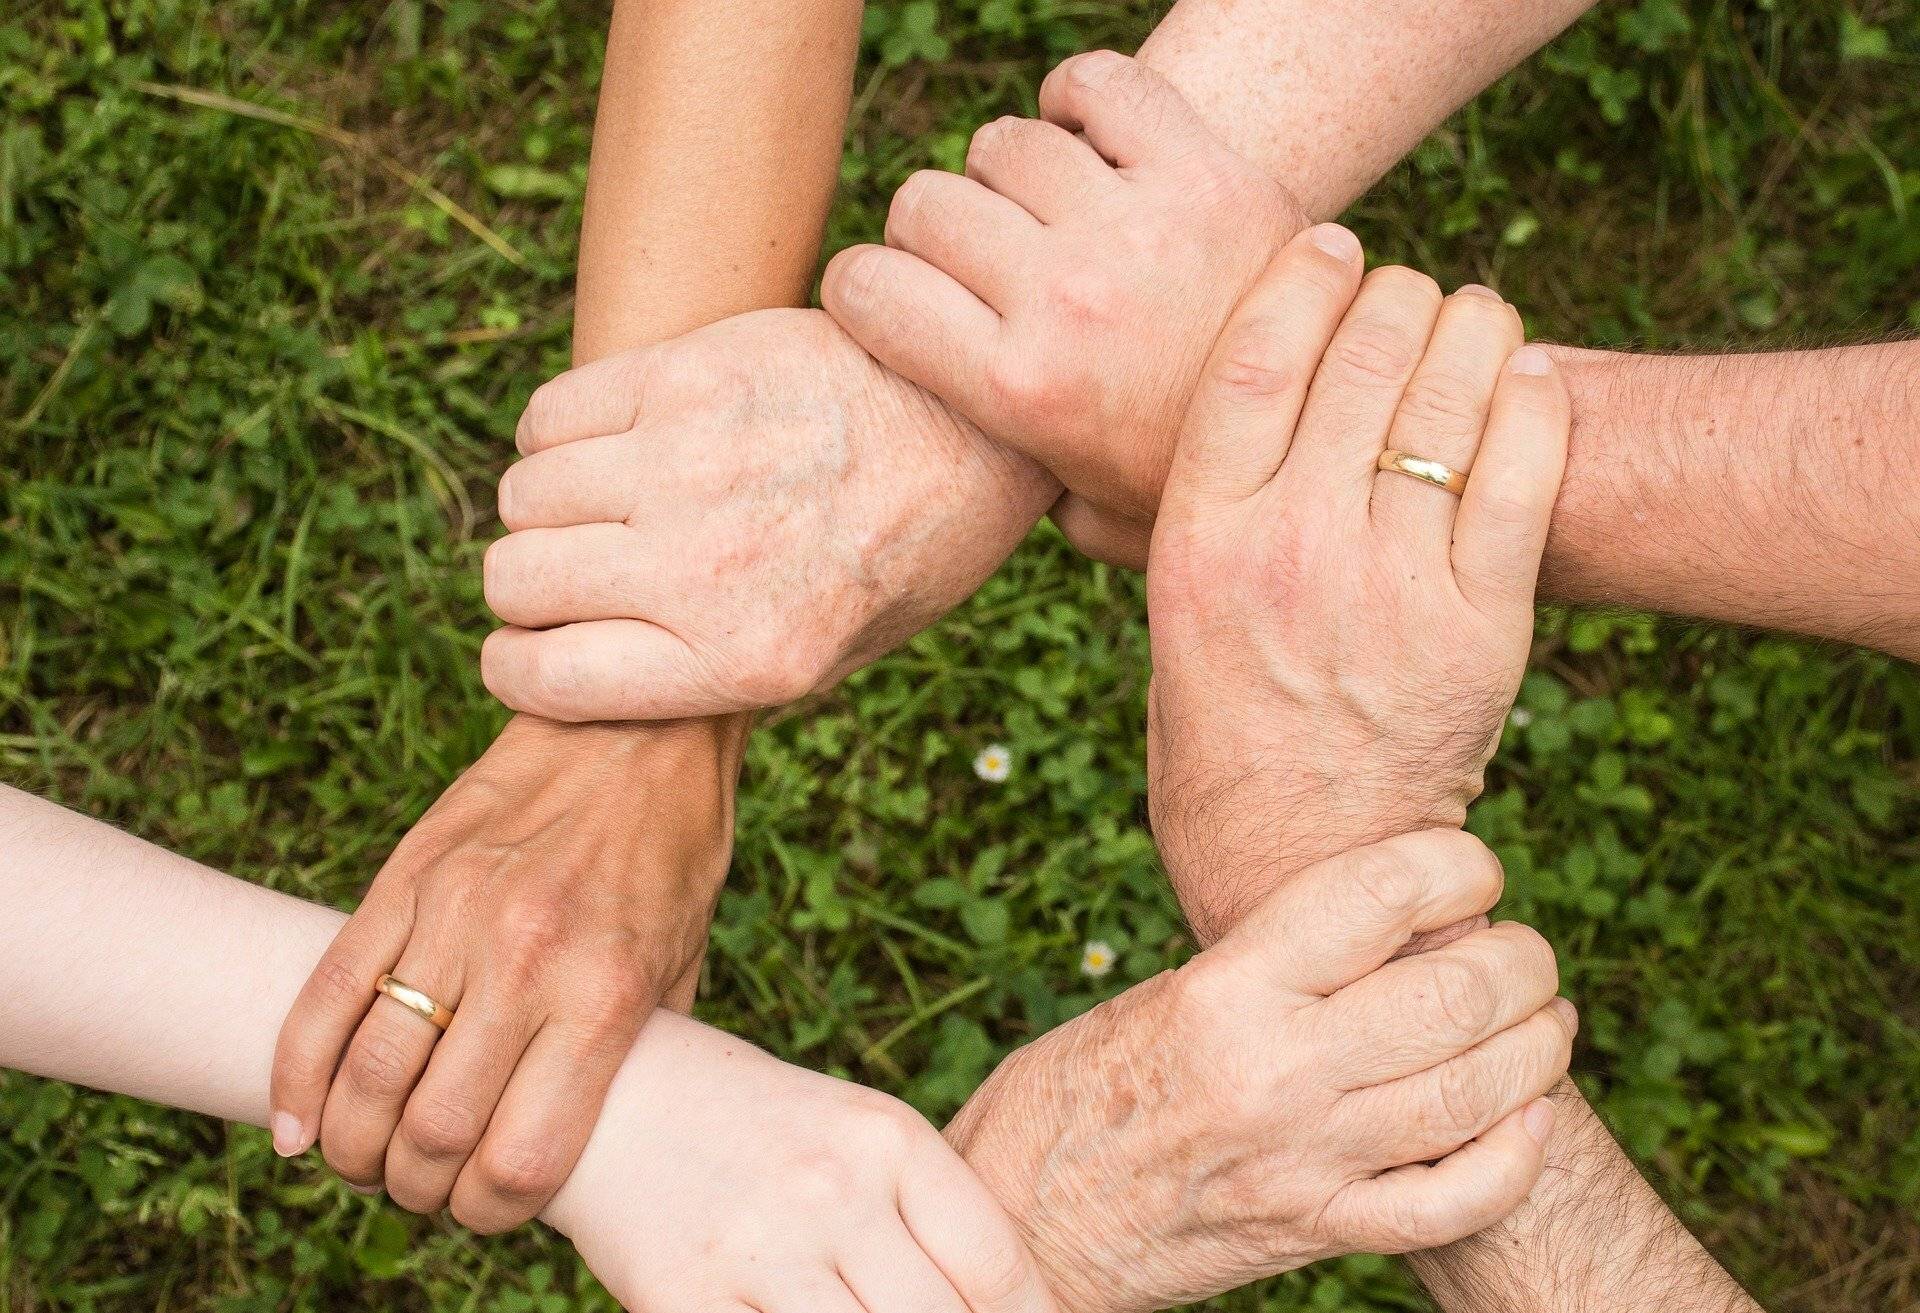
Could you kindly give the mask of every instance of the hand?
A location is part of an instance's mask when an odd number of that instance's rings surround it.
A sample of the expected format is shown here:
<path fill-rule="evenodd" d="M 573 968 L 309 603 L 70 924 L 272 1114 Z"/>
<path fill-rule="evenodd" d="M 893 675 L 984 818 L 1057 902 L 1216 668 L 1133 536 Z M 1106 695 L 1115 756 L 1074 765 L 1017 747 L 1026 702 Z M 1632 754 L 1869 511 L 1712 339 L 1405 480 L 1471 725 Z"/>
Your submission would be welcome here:
<path fill-rule="evenodd" d="M 362 1190 L 382 1186 L 399 1205 L 423 1213 L 447 1207 L 472 1230 L 498 1231 L 532 1218 L 563 1182 L 591 1131 L 608 1083 L 663 992 L 689 1004 L 711 911 L 730 858 L 733 789 L 745 730 L 736 723 L 575 728 L 519 719 L 456 781 L 403 840 L 301 992 L 279 1036 L 272 1084 L 274 1144 L 282 1153 L 301 1153 L 318 1137 L 327 1162 Z M 457 1013 L 445 1035 L 372 987 L 388 971 Z"/>
<path fill-rule="evenodd" d="M 819 311 L 752 313 L 565 374 L 536 393 L 519 428 L 523 459 L 501 481 L 499 512 L 512 532 L 487 553 L 488 603 L 512 627 L 491 635 L 482 654 L 485 683 L 508 706 L 561 720 L 662 719 L 776 706 L 821 689 L 894 647 L 969 596 L 1015 547 L 1059 490 L 1039 469 L 997 447 L 918 388 L 885 371 Z"/>
<path fill-rule="evenodd" d="M 895 1099 L 782 1063 L 735 1039 L 678 1016 L 658 1014 L 615 1083 L 586 1153 L 546 1217 L 573 1240 L 587 1264 L 625 1307 L 647 1313 L 705 1310 L 730 1313 L 1051 1313 L 1053 1304 L 1013 1225 L 974 1175 L 926 1121 Z"/>
<path fill-rule="evenodd" d="M 1309 862 L 1411 828 L 1460 824 L 1476 795 L 1530 653 L 1535 582 L 1566 455 L 1569 396 L 1547 353 L 1523 346 L 1518 314 L 1486 289 L 1466 289 L 1445 300 L 1429 278 L 1401 268 L 1363 276 L 1359 244 L 1346 230 L 1327 224 L 1292 240 L 1243 300 L 1214 350 L 1184 426 L 1153 537 L 1147 592 L 1153 659 L 1148 740 L 1150 814 L 1169 873 L 1203 941 L 1232 923 L 1264 886 Z M 1462 497 L 1376 465 L 1388 447 L 1471 472 Z"/>
<path fill-rule="evenodd" d="M 1178 91 L 1145 66 L 1108 51 L 1068 59 L 1047 78 L 1039 95 L 1043 122 L 1004 117 L 977 131 L 963 177 L 927 170 L 911 176 L 893 198 L 884 246 L 852 247 L 833 260 L 823 281 L 822 304 L 881 363 L 928 389 L 995 438 L 1039 461 L 1070 489 L 1054 517 L 1068 537 L 1095 556 L 1141 566 L 1176 433 L 1210 348 L 1239 297 L 1305 219 L 1286 191 L 1215 139 Z"/>
<path fill-rule="evenodd" d="M 1539 1176 L 1553 1112 L 1542 1096 L 1565 1073 L 1577 1020 L 1571 1004 L 1558 999 L 1554 953 L 1533 930 L 1509 922 L 1481 929 L 1441 949 L 1390 961 L 1415 936 L 1487 911 L 1501 894 L 1501 868 L 1482 844 L 1456 829 L 1404 836 L 1318 864 L 1273 894 L 1225 939 L 1181 968 L 1140 985 L 1013 1054 L 983 1085 L 947 1134 L 1020 1225 L 1062 1308 L 1077 1313 L 1128 1313 L 1196 1300 L 1342 1252 L 1400 1252 L 1449 1242 L 1493 1224 L 1520 1203 Z"/>

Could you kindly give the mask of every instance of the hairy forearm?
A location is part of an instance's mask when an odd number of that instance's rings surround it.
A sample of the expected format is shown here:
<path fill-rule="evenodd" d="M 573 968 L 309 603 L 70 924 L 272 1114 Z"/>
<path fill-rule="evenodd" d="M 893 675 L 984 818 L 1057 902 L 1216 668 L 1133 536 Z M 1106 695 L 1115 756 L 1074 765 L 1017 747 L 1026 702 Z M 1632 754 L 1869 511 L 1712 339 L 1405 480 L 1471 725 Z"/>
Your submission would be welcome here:
<path fill-rule="evenodd" d="M 1336 216 L 1452 112 L 1556 35 L 1590 6 L 1593 0 L 1542 0 L 1522 5 L 1506 0 L 1180 0 L 1140 50 L 1139 58 L 1171 80 L 1226 142 L 1289 187 L 1311 219 Z"/>
<path fill-rule="evenodd" d="M 1905 475 L 1920 461 L 1920 341 L 1813 351 L 1693 357 L 1619 354 L 1556 347 L 1574 398 L 1574 427 L 1566 479 L 1554 518 L 1542 586 L 1550 596 L 1577 603 L 1613 604 L 1790 631 L 1876 647 L 1908 659 L 1920 658 L 1920 506 Z"/>
<path fill-rule="evenodd" d="M 1696 1313 L 1756 1313 L 1758 1307 L 1664 1205 L 1571 1084 L 1565 1083 L 1554 1093 L 1557 1114 L 1544 1174 L 1528 1199 L 1507 1221 L 1451 1246 L 1410 1255 L 1409 1262 L 1445 1313 L 1619 1313 L 1657 1307 Z"/>

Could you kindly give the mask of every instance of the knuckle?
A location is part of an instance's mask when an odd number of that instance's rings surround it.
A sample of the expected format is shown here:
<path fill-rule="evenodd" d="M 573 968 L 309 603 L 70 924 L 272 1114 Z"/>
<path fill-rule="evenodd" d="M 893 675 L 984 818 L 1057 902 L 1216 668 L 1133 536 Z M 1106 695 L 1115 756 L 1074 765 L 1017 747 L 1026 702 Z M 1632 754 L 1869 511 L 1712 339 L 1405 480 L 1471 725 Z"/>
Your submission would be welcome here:
<path fill-rule="evenodd" d="M 1414 363 L 1416 345 L 1402 328 L 1383 319 L 1368 317 L 1342 327 L 1329 353 L 1331 361 L 1347 381 L 1374 386 L 1397 386 L 1406 378 Z"/>
<path fill-rule="evenodd" d="M 422 1157 L 435 1162 L 463 1160 L 471 1154 L 484 1132 L 484 1118 L 477 1110 L 464 1103 L 443 1099 L 434 1099 L 418 1105 L 410 1104 L 402 1118 L 400 1132 L 411 1147 Z"/>
<path fill-rule="evenodd" d="M 1390 924 L 1405 915 L 1419 900 L 1425 880 L 1416 864 L 1408 855 L 1391 845 L 1377 844 L 1351 853 L 1349 870 L 1342 875 L 1359 899 L 1380 923 Z"/>
<path fill-rule="evenodd" d="M 550 445 L 558 433 L 566 389 L 563 375 L 542 384 L 531 394 L 517 425 L 515 438 L 517 450 L 524 456 Z"/>
<path fill-rule="evenodd" d="M 564 1182 L 567 1166 L 551 1139 L 514 1135 L 497 1140 L 489 1139 L 480 1146 L 473 1163 L 483 1190 L 495 1200 L 521 1206 L 545 1202 Z M 472 1225 L 462 1218 L 463 1224 Z"/>
<path fill-rule="evenodd" d="M 1456 1147 L 1477 1132 L 1485 1116 L 1488 1092 L 1479 1072 L 1466 1062 L 1456 1060 L 1441 1067 L 1437 1075 L 1433 1109 L 1429 1115 L 1434 1130 L 1446 1139 L 1449 1148 Z"/>
<path fill-rule="evenodd" d="M 897 231 L 911 231 L 928 211 L 929 192 L 940 183 L 931 170 L 920 170 L 910 175 L 896 190 L 889 207 L 886 230 L 890 242 Z"/>
<path fill-rule="evenodd" d="M 411 1085 L 414 1075 L 414 1062 L 408 1049 L 388 1035 L 376 1033 L 359 1036 L 351 1047 L 343 1070 L 353 1090 L 380 1101 L 390 1101 L 405 1092 Z"/>
<path fill-rule="evenodd" d="M 1231 394 L 1257 401 L 1289 395 L 1304 385 L 1306 376 L 1290 337 L 1276 320 L 1254 318 L 1230 327 L 1212 363 L 1211 374 L 1216 384 Z"/>
<path fill-rule="evenodd" d="M 1059 71 L 1068 85 L 1090 91 L 1096 91 L 1114 84 L 1117 79 L 1124 78 L 1138 69 L 1134 61 L 1116 51 L 1108 50 L 1094 50 L 1077 55 L 1063 62 Z"/>
<path fill-rule="evenodd" d="M 337 959 L 325 958 L 316 965 L 310 981 L 323 1005 L 328 1007 L 354 1005 L 364 1007 L 372 1000 L 372 980 L 365 979 Z"/>
<path fill-rule="evenodd" d="M 1497 1001 L 1487 971 L 1477 963 L 1462 956 L 1436 954 L 1428 966 L 1427 990 L 1436 1016 L 1452 1033 L 1476 1036 L 1483 1034 L 1496 1017 Z"/>
<path fill-rule="evenodd" d="M 1483 421 L 1483 412 L 1490 394 L 1464 375 L 1451 369 L 1428 370 L 1417 377 L 1404 396 L 1400 410 L 1400 418 L 1421 430 L 1438 429 L 1449 431 L 1477 429 Z"/>
<path fill-rule="evenodd" d="M 504 965 L 509 973 L 523 981 L 533 977 L 556 950 L 566 943 L 572 928 L 572 919 L 564 907 L 543 897 L 523 896 L 511 900 L 503 907 L 498 928 L 498 942 Z"/>
<path fill-rule="evenodd" d="M 990 168 L 1018 151 L 1023 135 L 1024 121 L 1016 116 L 1003 116 L 979 126 L 970 140 L 966 163 L 969 173 L 975 172 L 977 166 Z"/>

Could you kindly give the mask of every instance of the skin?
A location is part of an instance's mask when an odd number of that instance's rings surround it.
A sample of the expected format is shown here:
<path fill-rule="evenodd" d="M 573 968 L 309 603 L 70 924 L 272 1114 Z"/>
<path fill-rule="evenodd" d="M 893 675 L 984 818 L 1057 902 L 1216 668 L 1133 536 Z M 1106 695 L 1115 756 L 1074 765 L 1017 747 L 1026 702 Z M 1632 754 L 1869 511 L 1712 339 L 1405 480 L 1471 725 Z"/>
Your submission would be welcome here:
<path fill-rule="evenodd" d="M 322 959 L 283 1030 L 274 1071 L 274 1140 L 281 1153 L 301 1153 L 318 1139 L 330 1165 L 362 1189 L 384 1186 L 401 1205 L 425 1213 L 449 1206 L 465 1225 L 488 1232 L 526 1221 L 552 1196 L 582 1148 L 620 1059 L 657 1003 L 690 1007 L 712 907 L 730 859 L 734 791 L 749 720 L 740 715 L 664 726 L 571 726 L 520 715 L 399 844 L 346 931 Z M 622 0 L 614 9 L 590 170 L 576 309 L 575 362 L 665 339 L 743 311 L 805 301 L 831 196 L 851 82 L 860 8 L 853 0 L 776 0 L 748 11 L 709 0 Z M 461 1014 L 443 1040 L 371 985 L 389 971 Z"/>
<path fill-rule="evenodd" d="M 541 1216 L 573 1240 L 591 1269 L 627 1307 L 652 1313 L 753 1308 L 766 1313 L 1049 1313 L 1054 1306 L 1008 1218 L 935 1130 L 898 1100 L 785 1064 L 723 1033 L 661 1010 L 620 1060 L 603 1110 L 576 1167 Z M 280 1021 L 344 919 L 341 914 L 225 876 L 18 791 L 0 787 L 0 897 L 10 912 L 0 923 L 0 1064 L 258 1125 L 268 1120 L 269 1066 Z"/>
<path fill-rule="evenodd" d="M 984 578 L 982 557 L 1018 542 L 1063 487 L 1041 464 L 980 450 L 994 445 L 893 374 L 858 368 L 859 346 L 825 326 L 769 325 L 677 344 L 676 371 L 780 381 L 733 399 L 732 429 L 676 505 L 724 519 L 766 524 L 839 482 L 903 490 L 890 506 L 869 506 L 870 520 L 823 524 L 798 559 L 739 548 L 704 556 L 663 535 L 599 530 L 538 548 L 498 547 L 488 563 L 488 590 L 515 623 L 491 637 L 482 660 L 488 687 L 508 705 L 571 721 L 621 716 L 667 719 L 711 709 L 722 685 L 751 707 L 814 691 L 883 650 L 888 618 L 936 614 Z M 1260 159 L 1321 214 L 1337 211 L 1455 108 L 1555 34 L 1587 6 L 1570 0 L 1521 7 L 1481 0 L 1416 5 L 1409 0 L 1180 0 L 1140 54 L 1201 106 L 1211 128 Z M 646 418 L 639 382 L 659 374 L 640 352 L 623 369 L 561 376 L 535 397 L 543 448 L 642 433 L 648 441 L 599 445 L 596 473 L 623 461 L 646 467 L 631 483 L 662 479 L 645 454 L 669 421 Z M 640 503 L 610 504 L 565 476 L 566 464 L 536 459 L 508 475 L 506 499 L 543 508 L 529 532 L 594 525 L 634 528 Z M 686 559 L 703 562 L 719 595 L 752 599 L 752 605 L 712 604 L 692 618 L 643 582 L 685 567 Z M 784 469 L 785 489 L 766 488 L 765 452 L 790 448 L 796 422 L 830 430 L 837 454 Z M 897 547 L 918 525 L 922 539 L 872 567 L 861 547 L 869 536 Z M 1289 131 L 1273 132 L 1270 105 L 1287 106 Z M 701 627 L 692 643 L 672 641 L 690 618 Z M 769 628 L 786 637 L 771 648 L 757 640 Z M 1071 497 L 1055 513 L 1076 524 Z"/>
<path fill-rule="evenodd" d="M 1510 1210 L 1537 1180 L 1552 1110 L 1538 1095 L 1564 1071 L 1575 1022 L 1546 944 L 1521 926 L 1490 927 L 1439 952 L 1392 960 L 1419 931 L 1486 911 L 1500 895 L 1499 864 L 1470 837 L 1442 831 L 1343 856 L 1305 873 L 1221 945 L 1055 1032 L 995 1077 L 998 1084 L 1046 1079 L 1060 1060 L 1100 1066 L 1186 1136 L 1183 1156 L 1167 1156 L 1137 1134 L 1115 1134 L 1108 1104 L 1068 1096 L 1057 1105 L 1075 1131 L 1062 1150 L 1126 1168 L 1128 1209 L 1114 1208 L 1113 1181 L 1060 1159 L 1060 1175 L 1002 1181 L 1034 1234 L 1061 1235 L 1097 1201 L 1106 1225 L 1038 1266 L 987 1189 L 925 1121 L 894 1099 L 794 1067 L 669 1011 L 656 1012 L 622 1061 L 581 1159 L 541 1216 L 572 1239 L 592 1270 L 627 1307 L 652 1311 L 755 1308 L 767 1313 L 1049 1313 L 1046 1281 L 1101 1294 L 1070 1307 L 1119 1311 L 1218 1289 L 1331 1254 L 1454 1240 Z M 0 895 L 12 913 L 0 927 L 0 1064 L 260 1125 L 267 1119 L 269 1066 L 277 1023 L 343 919 L 338 913 L 233 879 L 15 790 L 0 788 Z M 987 1146 L 1021 1129 L 975 1113 L 956 1137 Z"/>
<path fill-rule="evenodd" d="M 1500 867 L 1482 845 L 1459 831 L 1430 831 L 1317 864 L 1251 914 L 1238 932 L 1179 970 L 1148 981 L 1017 1052 L 1000 1066 L 946 1132 L 1015 1217 L 1063 1308 L 1079 1313 L 1132 1313 L 1205 1299 L 1254 1280 L 1354 1249 L 1392 1253 L 1435 1244 L 1439 1235 L 1476 1231 L 1507 1212 L 1535 1175 L 1538 1144 L 1550 1134 L 1549 1104 L 1535 1097 L 1565 1068 L 1578 1019 L 1571 1004 L 1556 998 L 1552 952 L 1532 930 L 1509 923 L 1484 927 L 1440 949 L 1393 960 L 1419 937 L 1487 911 L 1499 895 Z"/>
<path fill-rule="evenodd" d="M 1339 921 L 1367 924 L 1368 876 L 1336 894 L 1292 883 L 1315 859 L 1306 844 L 1341 844 L 1341 832 L 1364 817 L 1465 811 L 1525 667 L 1532 631 L 1533 590 L 1567 442 L 1567 393 L 1544 353 L 1521 346 L 1518 317 L 1496 297 L 1468 293 L 1443 301 L 1430 282 L 1404 269 L 1364 276 L 1360 244 L 1346 229 L 1324 224 L 1293 239 L 1254 283 L 1203 363 L 1166 484 L 1148 587 L 1155 670 L 1149 696 L 1149 799 L 1157 842 L 1184 907 L 1203 938 L 1234 936 L 1253 908 L 1328 899 Z M 1191 1151 L 1215 1165 L 1240 1133 L 1222 1116 L 1158 1069 L 1192 1046 L 1178 1025 L 1139 1005 L 1109 1010 L 1094 1081 L 1075 1074 L 1089 1057 L 1050 1037 L 1022 1052 L 978 1092 L 948 1133 L 1004 1199 L 1047 1199 L 1046 1228 L 1014 1209 L 1038 1255 L 1066 1247 L 1080 1257 L 1049 1269 L 1137 1275 L 1131 1306 L 1146 1308 L 1216 1293 L 1180 1284 L 1197 1248 L 1240 1255 L 1245 1273 L 1274 1264 L 1255 1239 L 1288 1234 L 1267 1215 L 1241 1232 L 1207 1204 L 1203 1188 L 1175 1185 Z M 1456 936 L 1395 966 L 1438 975 L 1423 995 L 1422 1029 L 1443 1033 L 1495 1031 L 1539 1006 L 1521 975 L 1496 973 L 1480 956 L 1492 944 L 1538 938 L 1523 926 L 1458 925 L 1492 904 L 1463 892 L 1490 877 L 1461 862 L 1449 886 L 1462 900 L 1401 932 L 1387 951 L 1408 951 L 1417 932 Z M 1462 498 L 1376 467 L 1389 441 L 1475 467 Z M 1488 1067 L 1529 1089 L 1554 1067 L 1488 1052 Z M 1421 404 L 1417 380 L 1444 377 L 1460 384 L 1461 407 L 1443 411 Z M 1499 981 L 1493 1014 L 1455 1004 L 1463 979 Z M 1133 1182 L 1118 1218 L 1077 1181 Z M 1313 1103 L 1292 1093 L 1257 1103 L 1252 1119 Z M 1428 1246 L 1410 1232 L 1369 1247 L 1396 1252 Z M 1055 1285 L 1069 1307 L 1097 1299 L 1091 1287 Z M 1223 1019 L 1245 1008 L 1229 988 L 1212 1007 Z M 1105 1114 L 1077 1122 L 1064 1108 L 1092 1100 Z M 1361 365 L 1389 357 L 1402 363 L 1392 378 Z M 1378 780 L 1373 761 L 1419 764 Z M 1465 854 L 1481 846 L 1455 829 L 1444 834 Z M 1350 780 L 1321 775 L 1327 759 L 1347 767 Z"/>
<path fill-rule="evenodd" d="M 1539 347 L 1518 349 L 1518 318 L 1479 288 L 1443 300 L 1431 283 L 1396 269 L 1361 277 L 1357 245 L 1326 226 L 1293 240 L 1247 293 L 1215 346 L 1162 479 L 1147 585 L 1156 670 L 1149 698 L 1150 803 L 1157 837 L 1189 916 L 1203 935 L 1226 933 L 1321 845 L 1392 832 L 1410 817 L 1458 819 L 1473 794 L 1526 662 L 1534 589 L 1567 448 L 1569 404 L 1564 371 Z M 1570 1085 L 1562 1085 L 1548 1173 L 1527 1203 L 1500 1226 L 1410 1259 L 1448 1313 L 1498 1309 L 1621 1310 L 1678 1299 L 1682 1307 L 1745 1309 L 1753 1304 L 1662 1205 Z M 989 1081 L 959 1123 L 1005 1119 L 1007 1140 L 971 1142 L 970 1159 L 987 1179 L 1043 1179 L 1074 1128 L 1049 1115 L 1046 1093 L 1073 1082 L 1068 1067 L 1015 1084 Z M 1460 499 L 1375 466 L 1386 446 L 1423 452 L 1472 474 Z M 1098 1227 L 1095 1205 L 1066 1236 Z M 1029 1235 L 1042 1253 L 1051 1237 Z"/>
<path fill-rule="evenodd" d="M 966 176 L 915 174 L 896 197 L 884 247 L 854 247 L 837 258 L 822 287 L 825 307 L 879 359 L 1064 479 L 1071 492 L 1054 514 L 1066 534 L 1097 558 L 1142 568 L 1182 406 L 1198 375 L 1199 350 L 1305 211 L 1259 164 L 1233 150 L 1173 85 L 1142 62 L 1099 51 L 1063 63 L 1041 88 L 1042 123 L 984 128 L 975 138 Z M 1920 602 L 1910 501 L 1893 473 L 1917 457 L 1919 343 L 1752 356 L 1653 357 L 1548 347 L 1571 390 L 1574 427 L 1568 470 L 1548 545 L 1543 584 L 1559 601 L 1617 604 L 1794 631 L 1920 656 Z"/>

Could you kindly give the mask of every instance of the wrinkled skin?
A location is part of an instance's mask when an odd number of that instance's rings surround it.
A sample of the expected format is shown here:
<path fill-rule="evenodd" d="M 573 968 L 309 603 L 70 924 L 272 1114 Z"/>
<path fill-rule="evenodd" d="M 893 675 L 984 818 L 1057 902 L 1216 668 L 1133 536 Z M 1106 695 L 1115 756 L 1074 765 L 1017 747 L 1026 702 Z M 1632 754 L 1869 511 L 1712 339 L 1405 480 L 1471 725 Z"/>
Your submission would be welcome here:
<path fill-rule="evenodd" d="M 1305 863 L 1415 826 L 1461 824 L 1523 676 L 1533 631 L 1534 588 L 1566 453 L 1570 403 L 1545 353 L 1522 346 L 1518 314 L 1483 288 L 1444 298 L 1428 278 L 1400 268 L 1366 275 L 1353 236 L 1329 224 L 1291 241 L 1243 301 L 1212 355 L 1182 435 L 1155 532 L 1147 589 L 1155 673 L 1149 697 L 1149 801 L 1157 840 L 1188 914 L 1204 939 L 1230 924 L 1263 889 Z M 1416 452 L 1471 474 L 1461 497 L 1377 465 L 1387 448 Z"/>
<path fill-rule="evenodd" d="M 1571 1005 L 1557 999 L 1553 952 L 1532 930 L 1508 922 L 1477 930 L 1442 949 L 1396 957 L 1417 935 L 1485 913 L 1500 895 L 1499 865 L 1479 842 L 1455 830 L 1403 836 L 1314 866 L 1274 894 L 1225 939 L 1178 970 L 1150 980 L 1014 1053 L 981 1088 L 946 1133 L 1018 1222 L 1063 1308 L 1076 1313 L 1129 1313 L 1197 1300 L 1327 1257 L 1350 1252 L 1398 1252 L 1444 1244 L 1499 1220 L 1526 1195 L 1540 1171 L 1552 1113 L 1541 1097 L 1566 1070 L 1577 1020 Z"/>
<path fill-rule="evenodd" d="M 528 408 L 518 439 L 526 458 L 507 472 L 500 489 L 501 518 L 513 532 L 492 546 L 485 565 L 488 602 L 510 627 L 491 636 L 482 654 L 486 685 L 510 707 L 565 721 L 684 717 L 780 705 L 823 688 L 889 650 L 961 602 L 1004 560 L 1057 491 L 1034 466 L 998 448 L 919 389 L 884 370 L 820 312 L 792 310 L 745 314 L 659 346 L 589 364 L 542 387 Z"/>
<path fill-rule="evenodd" d="M 528 1221 L 561 1186 L 591 1131 L 608 1082 L 656 1003 L 690 1007 L 710 914 L 731 855 L 733 790 L 745 727 L 710 723 L 669 726 L 561 726 L 516 719 L 405 836 L 299 995 L 278 1040 L 273 1078 L 275 1144 L 282 1153 L 301 1153 L 317 1139 L 330 1166 L 363 1191 L 383 1187 L 396 1203 L 420 1213 L 448 1208 L 470 1229 L 493 1232 Z M 372 987 L 388 971 L 457 1013 L 445 1035 Z"/>
<path fill-rule="evenodd" d="M 972 141 L 965 178 L 929 170 L 911 176 L 893 198 L 885 245 L 851 247 L 833 260 L 823 282 L 822 303 L 878 360 L 924 386 L 993 437 L 1046 466 L 1069 490 L 1053 516 L 1067 536 L 1090 555 L 1140 568 L 1180 423 L 1212 344 L 1241 294 L 1306 219 L 1287 191 L 1218 141 L 1175 89 L 1144 65 L 1110 52 L 1089 52 L 1060 64 L 1042 85 L 1039 120 L 1001 119 L 981 127 Z"/>

